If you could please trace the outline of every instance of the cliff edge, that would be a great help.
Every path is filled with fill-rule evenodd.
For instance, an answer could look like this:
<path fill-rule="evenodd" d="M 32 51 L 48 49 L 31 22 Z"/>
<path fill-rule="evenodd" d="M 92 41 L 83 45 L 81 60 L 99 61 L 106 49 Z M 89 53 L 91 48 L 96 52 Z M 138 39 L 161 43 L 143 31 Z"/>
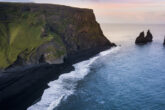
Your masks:
<path fill-rule="evenodd" d="M 56 64 L 60 64 L 64 62 L 64 60 L 73 60 L 75 56 L 80 57 L 78 54 L 89 51 L 93 51 L 97 50 L 100 51 L 100 47 L 106 49 L 116 45 L 107 40 L 107 39 L 104 35 L 99 25 L 96 21 L 93 10 L 89 9 L 82 9 L 59 5 L 44 4 L 22 3 L 0 3 L 0 62 L 0 69 L 11 68 L 9 67 L 28 65 L 38 64 L 43 63 Z"/>

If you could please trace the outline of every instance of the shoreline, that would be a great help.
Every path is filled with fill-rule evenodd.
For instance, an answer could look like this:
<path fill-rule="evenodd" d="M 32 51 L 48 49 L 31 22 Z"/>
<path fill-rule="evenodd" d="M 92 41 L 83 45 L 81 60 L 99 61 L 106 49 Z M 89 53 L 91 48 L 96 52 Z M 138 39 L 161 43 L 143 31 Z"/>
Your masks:
<path fill-rule="evenodd" d="M 66 60 L 64 64 L 52 65 L 47 64 L 39 66 L 40 67 L 33 67 L 26 70 L 10 73 L 3 73 L 5 74 L 0 77 L 0 109 L 11 110 L 12 107 L 12 110 L 25 110 L 31 105 L 35 102 L 40 99 L 45 89 L 48 88 L 48 82 L 58 79 L 58 78 L 61 74 L 70 72 L 70 71 L 74 70 L 73 64 L 86 60 L 96 55 L 102 51 L 109 49 L 114 46 L 110 45 L 108 46 L 107 46 L 91 49 L 85 51 L 79 52 L 76 53 L 78 54 L 70 55 Z"/>

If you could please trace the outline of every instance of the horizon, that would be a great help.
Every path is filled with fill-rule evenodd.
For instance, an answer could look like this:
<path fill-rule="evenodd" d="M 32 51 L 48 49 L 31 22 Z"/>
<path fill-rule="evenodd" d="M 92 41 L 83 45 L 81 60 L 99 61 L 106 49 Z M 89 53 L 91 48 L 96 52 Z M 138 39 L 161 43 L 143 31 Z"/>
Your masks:
<path fill-rule="evenodd" d="M 164 22 L 165 20 L 165 13 L 164 15 L 165 9 L 165 1 L 163 0 L 156 0 L 158 1 L 150 0 L 107 0 L 87 0 L 83 1 L 79 0 L 72 0 L 68 1 L 62 0 L 46 0 L 48 1 L 40 0 L 0 0 L 2 2 L 26 2 L 41 3 L 56 4 L 69 6 L 73 7 L 86 8 L 93 9 L 96 17 L 96 20 L 100 23 L 120 24 L 165 24 Z"/>

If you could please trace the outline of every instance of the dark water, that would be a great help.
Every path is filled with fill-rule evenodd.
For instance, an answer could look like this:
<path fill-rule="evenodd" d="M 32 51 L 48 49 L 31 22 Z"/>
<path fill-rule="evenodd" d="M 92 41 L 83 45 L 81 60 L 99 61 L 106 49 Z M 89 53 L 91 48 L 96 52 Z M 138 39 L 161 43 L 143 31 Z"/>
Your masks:
<path fill-rule="evenodd" d="M 113 110 L 165 110 L 165 48 L 162 44 L 164 39 L 165 31 L 165 25 L 117 25 L 103 24 L 102 28 L 106 36 L 112 41 L 116 42 L 120 46 L 104 55 L 98 57 L 92 60 L 75 65 L 77 68 L 76 72 L 69 73 L 70 75 L 64 77 L 60 80 L 52 82 L 49 84 L 50 88 L 43 94 L 42 100 L 28 109 L 33 110 L 38 110 L 44 107 L 49 110 Z M 135 39 L 138 35 L 143 30 L 147 31 L 148 27 L 151 31 L 153 33 L 154 39 L 153 43 L 148 44 L 139 46 L 134 44 Z M 78 75 L 83 77 L 74 77 Z M 56 86 L 58 82 L 58 87 Z M 53 96 L 54 98 L 50 100 Z M 62 93 L 62 95 L 59 94 Z"/>

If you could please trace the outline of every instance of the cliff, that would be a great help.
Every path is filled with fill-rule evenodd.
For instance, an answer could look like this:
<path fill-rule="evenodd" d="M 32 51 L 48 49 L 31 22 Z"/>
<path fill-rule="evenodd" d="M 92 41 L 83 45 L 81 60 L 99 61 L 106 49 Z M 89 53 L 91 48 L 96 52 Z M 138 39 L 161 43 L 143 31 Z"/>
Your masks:
<path fill-rule="evenodd" d="M 104 50 L 116 45 L 106 39 L 99 25 L 96 21 L 93 11 L 89 9 L 82 9 L 58 5 L 42 4 L 34 4 L 30 3 L 26 4 L 16 3 L 0 3 L 0 70 L 13 67 L 19 66 L 23 66 L 28 67 L 28 65 L 32 66 L 37 65 L 28 69 L 19 69 L 15 71 L 5 71 L 2 73 L 0 73 L 0 108 L 4 110 L 26 110 L 28 106 L 32 105 L 35 101 L 39 99 L 43 93 L 44 89 L 48 87 L 47 83 L 58 78 L 60 74 L 71 72 L 74 68 L 72 64 L 89 58 Z M 49 64 L 56 64 L 54 65 L 47 65 Z"/>
<path fill-rule="evenodd" d="M 19 65 L 30 65 L 44 63 L 55 64 L 59 64 L 64 62 L 64 58 L 67 61 L 74 59 L 77 54 L 98 49 L 104 47 L 108 48 L 115 45 L 106 39 L 99 25 L 96 21 L 93 10 L 89 9 L 82 9 L 65 6 L 58 5 L 42 4 L 36 4 L 28 3 L 24 4 L 18 3 L 0 3 L 0 62 L 0 69 L 3 69 Z"/>

